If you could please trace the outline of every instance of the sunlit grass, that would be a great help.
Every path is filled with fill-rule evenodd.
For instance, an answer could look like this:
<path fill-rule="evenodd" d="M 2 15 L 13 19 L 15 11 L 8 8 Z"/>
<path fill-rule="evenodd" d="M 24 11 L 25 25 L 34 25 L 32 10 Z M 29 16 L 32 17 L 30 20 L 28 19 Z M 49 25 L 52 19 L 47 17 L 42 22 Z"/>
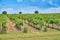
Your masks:
<path fill-rule="evenodd" d="M 44 32 L 40 31 L 41 32 L 37 32 L 27 33 L 17 33 L 13 34 L 15 33 L 5 34 L 0 34 L 0 40 L 60 40 L 60 31 L 55 31 L 51 32 L 53 31 L 48 32 Z"/>

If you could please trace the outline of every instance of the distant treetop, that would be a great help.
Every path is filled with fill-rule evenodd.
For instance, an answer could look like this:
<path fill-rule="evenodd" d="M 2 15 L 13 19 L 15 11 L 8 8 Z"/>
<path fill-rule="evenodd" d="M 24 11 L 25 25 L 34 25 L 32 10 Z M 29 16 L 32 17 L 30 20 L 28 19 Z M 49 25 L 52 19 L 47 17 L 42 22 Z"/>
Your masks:
<path fill-rule="evenodd" d="M 22 14 L 22 12 L 19 12 L 19 14 Z"/>
<path fill-rule="evenodd" d="M 35 14 L 39 14 L 39 11 L 37 10 L 36 9 Z"/>
<path fill-rule="evenodd" d="M 7 14 L 7 12 L 5 11 L 3 11 L 2 14 Z"/>

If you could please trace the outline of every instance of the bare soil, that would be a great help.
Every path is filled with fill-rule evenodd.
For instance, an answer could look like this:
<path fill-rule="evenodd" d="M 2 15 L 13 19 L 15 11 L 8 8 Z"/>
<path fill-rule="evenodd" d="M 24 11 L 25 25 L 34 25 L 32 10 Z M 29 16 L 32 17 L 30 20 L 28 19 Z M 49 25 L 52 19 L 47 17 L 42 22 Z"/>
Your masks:
<path fill-rule="evenodd" d="M 37 30 L 29 25 L 27 25 L 29 24 L 24 22 L 24 27 L 27 27 L 29 33 L 30 32 L 38 32 L 38 30 Z"/>
<path fill-rule="evenodd" d="M 7 33 L 15 33 L 19 31 L 17 30 L 16 30 L 15 26 L 15 22 L 14 24 L 7 16 L 7 20 L 6 27 Z"/>

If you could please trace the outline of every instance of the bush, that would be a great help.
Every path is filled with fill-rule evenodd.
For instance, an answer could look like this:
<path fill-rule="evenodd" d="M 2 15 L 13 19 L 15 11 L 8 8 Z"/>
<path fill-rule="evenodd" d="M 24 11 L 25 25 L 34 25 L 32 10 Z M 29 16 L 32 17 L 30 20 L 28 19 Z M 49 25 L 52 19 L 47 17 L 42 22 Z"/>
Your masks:
<path fill-rule="evenodd" d="M 2 27 L 2 31 L 1 29 L 0 34 L 6 34 L 7 32 L 6 33 L 6 28 L 4 27 Z"/>
<path fill-rule="evenodd" d="M 5 11 L 3 11 L 2 14 L 7 14 L 7 12 Z"/>
<path fill-rule="evenodd" d="M 26 31 L 28 31 L 26 27 L 25 26 L 23 32 L 26 33 L 28 32 Z"/>
<path fill-rule="evenodd" d="M 2 30 L 1 29 L 0 34 L 6 34 L 7 33 L 6 30 Z"/>
<path fill-rule="evenodd" d="M 47 27 L 45 27 L 44 30 L 44 32 L 47 32 Z"/>
<path fill-rule="evenodd" d="M 2 19 L 2 21 L 0 21 L 1 22 L 0 26 L 2 27 L 0 33 L 0 34 L 4 34 L 7 33 L 6 30 L 6 21 Z"/>

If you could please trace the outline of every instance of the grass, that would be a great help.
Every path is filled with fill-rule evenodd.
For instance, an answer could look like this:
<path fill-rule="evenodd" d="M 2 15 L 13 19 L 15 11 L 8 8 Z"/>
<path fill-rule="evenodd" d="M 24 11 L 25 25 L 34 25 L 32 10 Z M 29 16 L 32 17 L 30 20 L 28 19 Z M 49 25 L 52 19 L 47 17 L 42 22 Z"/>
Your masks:
<path fill-rule="evenodd" d="M 42 32 L 43 31 L 36 32 L 24 33 L 17 33 L 13 34 L 15 33 L 5 34 L 0 34 L 0 40 L 60 40 L 60 31 L 52 30 L 54 31 Z"/>

